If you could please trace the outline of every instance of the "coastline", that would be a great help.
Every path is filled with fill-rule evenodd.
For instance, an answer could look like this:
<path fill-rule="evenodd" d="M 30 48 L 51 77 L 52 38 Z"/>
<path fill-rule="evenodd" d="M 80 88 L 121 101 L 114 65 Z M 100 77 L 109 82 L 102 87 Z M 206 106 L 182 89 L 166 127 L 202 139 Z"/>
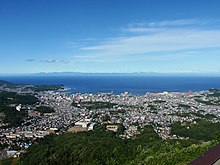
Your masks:
<path fill-rule="evenodd" d="M 191 92 L 189 91 L 196 92 L 201 91 L 208 90 L 213 88 L 220 89 L 220 77 L 166 77 L 162 77 L 156 76 L 158 77 L 146 76 L 121 76 L 123 77 L 117 76 L 97 76 L 99 77 L 91 76 L 70 76 L 64 77 L 66 76 L 59 77 L 53 76 L 55 77 L 45 76 L 12 76 L 8 77 L 0 77 L 0 80 L 3 80 L 18 84 L 48 85 L 52 85 L 61 84 L 66 88 L 59 91 L 64 91 L 70 93 L 89 93 L 93 94 L 98 93 L 109 93 L 118 94 L 128 92 L 134 95 L 144 95 L 149 92 L 152 93 L 160 93 L 165 91 L 170 92 Z"/>

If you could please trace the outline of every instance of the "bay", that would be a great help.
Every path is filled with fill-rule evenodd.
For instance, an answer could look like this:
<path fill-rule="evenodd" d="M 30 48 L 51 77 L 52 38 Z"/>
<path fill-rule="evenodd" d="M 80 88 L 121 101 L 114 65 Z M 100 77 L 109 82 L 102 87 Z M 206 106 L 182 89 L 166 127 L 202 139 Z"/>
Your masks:
<path fill-rule="evenodd" d="M 15 83 L 22 84 L 32 84 L 36 85 L 47 84 L 61 84 L 70 89 L 68 92 L 75 93 L 90 93 L 107 92 L 111 92 L 115 94 L 119 94 L 124 92 L 128 92 L 132 94 L 141 95 L 145 94 L 147 92 L 162 92 L 166 91 L 171 92 L 179 92 L 196 91 L 207 90 L 212 88 L 216 88 L 220 89 L 220 77 L 202 77 L 182 76 L 184 77 L 178 76 L 4 76 L 0 78 L 0 79 Z"/>

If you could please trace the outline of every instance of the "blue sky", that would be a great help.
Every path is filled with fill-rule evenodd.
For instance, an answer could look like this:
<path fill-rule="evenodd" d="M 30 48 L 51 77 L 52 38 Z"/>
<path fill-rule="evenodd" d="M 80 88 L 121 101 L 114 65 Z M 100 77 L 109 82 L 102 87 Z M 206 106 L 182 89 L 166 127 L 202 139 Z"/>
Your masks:
<path fill-rule="evenodd" d="M 179 73 L 220 73 L 220 12 L 219 8 L 220 4 L 219 0 L 147 0 L 0 0 L 0 74 L 17 73 L 60 72 L 70 71 L 75 72 L 150 72 L 170 73 L 172 72 Z"/>

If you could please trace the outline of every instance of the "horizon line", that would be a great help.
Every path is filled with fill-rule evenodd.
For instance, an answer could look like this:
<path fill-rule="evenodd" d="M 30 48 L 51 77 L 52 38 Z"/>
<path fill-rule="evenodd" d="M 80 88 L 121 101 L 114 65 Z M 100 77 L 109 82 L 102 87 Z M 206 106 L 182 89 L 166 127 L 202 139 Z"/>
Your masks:
<path fill-rule="evenodd" d="M 147 74 L 150 75 L 204 75 L 208 76 L 211 75 L 220 76 L 220 72 L 79 72 L 66 71 L 62 72 L 43 72 L 25 73 L 0 73 L 0 76 L 19 76 L 24 75 L 29 76 L 46 75 L 53 75 L 60 74 L 58 75 L 76 74 L 80 75 L 89 74 L 93 75 L 96 74 L 104 74 L 108 75 L 113 74 L 128 74 L 147 75 Z"/>

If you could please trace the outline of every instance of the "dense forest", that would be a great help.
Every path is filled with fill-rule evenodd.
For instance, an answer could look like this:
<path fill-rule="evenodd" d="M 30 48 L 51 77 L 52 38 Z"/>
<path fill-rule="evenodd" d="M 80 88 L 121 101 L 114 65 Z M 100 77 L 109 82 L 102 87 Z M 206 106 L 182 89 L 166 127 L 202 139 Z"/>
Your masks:
<path fill-rule="evenodd" d="M 8 123 L 8 125 L 2 127 L 14 127 L 18 126 L 23 122 L 25 117 L 27 116 L 27 112 L 25 110 L 17 111 L 15 108 L 15 106 L 20 104 L 25 105 L 31 105 L 35 104 L 38 100 L 37 98 L 31 95 L 21 95 L 11 92 L 0 92 L 0 107 L 1 119 L 3 123 Z"/>
<path fill-rule="evenodd" d="M 205 120 L 201 120 L 201 119 L 192 123 L 188 123 L 184 125 L 181 125 L 179 122 L 172 125 L 171 128 L 172 132 L 170 133 L 177 135 L 181 137 L 187 137 L 191 139 L 202 141 L 210 141 L 219 137 L 220 137 L 220 123 L 213 123 Z"/>
<path fill-rule="evenodd" d="M 36 92 L 45 91 L 50 91 L 51 90 L 52 91 L 62 89 L 64 89 L 64 86 L 62 85 L 33 85 L 30 87 L 25 87 L 28 89 L 32 90 Z"/>
<path fill-rule="evenodd" d="M 3 86 L 8 88 L 11 89 L 21 88 L 22 86 L 23 90 L 31 90 L 37 92 L 44 91 L 48 91 L 53 90 L 51 91 L 62 89 L 64 89 L 64 86 L 59 84 L 53 84 L 47 85 L 41 84 L 43 85 L 38 85 L 22 84 L 17 84 L 2 80 L 0 80 L 0 86 Z"/>
<path fill-rule="evenodd" d="M 120 139 L 116 133 L 106 130 L 104 124 L 96 127 L 94 131 L 73 133 L 68 133 L 61 135 L 53 135 L 47 136 L 37 144 L 30 147 L 27 152 L 20 161 L 23 164 L 46 164 L 50 165 L 59 164 L 67 165 L 72 164 L 109 164 L 144 164 L 153 165 L 159 164 L 163 165 L 172 164 L 186 164 L 193 160 L 218 142 L 213 136 L 212 142 L 203 143 L 195 139 L 181 140 L 162 140 L 155 132 L 152 126 L 146 126 L 141 133 L 134 139 Z"/>

